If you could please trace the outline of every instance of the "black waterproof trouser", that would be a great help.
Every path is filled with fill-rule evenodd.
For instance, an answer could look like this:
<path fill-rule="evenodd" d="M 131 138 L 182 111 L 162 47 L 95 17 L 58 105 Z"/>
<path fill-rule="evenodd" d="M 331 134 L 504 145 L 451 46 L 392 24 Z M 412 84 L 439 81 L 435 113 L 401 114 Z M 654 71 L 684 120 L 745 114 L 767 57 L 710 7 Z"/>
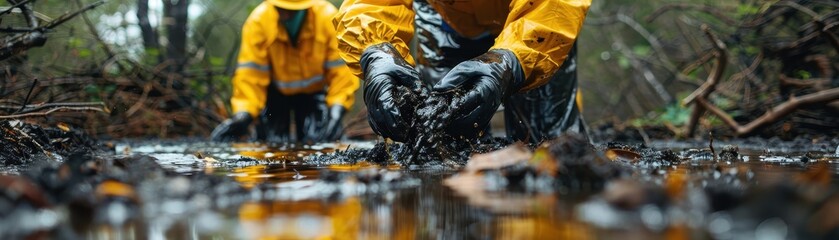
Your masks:
<path fill-rule="evenodd" d="M 514 94 L 504 104 L 505 127 L 507 135 L 514 139 L 535 143 L 554 138 L 565 132 L 576 132 L 585 134 L 585 125 L 575 100 L 577 96 L 576 45 L 570 52 L 566 60 L 560 68 L 552 77 L 547 84 L 525 92 Z M 477 39 L 471 39 L 460 36 L 455 32 L 444 22 L 439 14 L 424 0 L 415 0 L 414 4 L 417 45 L 417 69 L 425 84 L 432 85 L 441 79 L 448 71 L 461 62 L 471 59 L 487 52 L 494 43 L 495 36 L 488 35 Z"/>
<path fill-rule="evenodd" d="M 320 132 L 326 121 L 326 115 L 328 110 L 325 100 L 325 93 L 322 92 L 313 94 L 284 95 L 272 86 L 270 86 L 267 95 L 266 105 L 259 117 L 259 122 L 256 127 L 258 140 L 272 142 L 294 142 L 311 143 L 319 139 Z M 294 122 L 294 135 L 290 132 L 292 118 Z"/>

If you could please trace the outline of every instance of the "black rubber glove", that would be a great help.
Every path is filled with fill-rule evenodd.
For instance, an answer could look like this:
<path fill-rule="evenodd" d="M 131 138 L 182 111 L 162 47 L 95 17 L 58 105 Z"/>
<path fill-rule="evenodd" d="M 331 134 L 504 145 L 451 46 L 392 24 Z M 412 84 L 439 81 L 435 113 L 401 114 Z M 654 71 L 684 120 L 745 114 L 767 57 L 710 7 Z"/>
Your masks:
<path fill-rule="evenodd" d="M 335 105 L 330 107 L 327 113 L 325 125 L 324 129 L 320 136 L 321 141 L 334 141 L 339 140 L 343 133 L 343 129 L 342 120 L 346 112 L 344 106 L 339 105 Z"/>
<path fill-rule="evenodd" d="M 519 61 L 513 53 L 507 50 L 494 49 L 480 56 L 463 62 L 454 67 L 443 79 L 434 86 L 433 90 L 438 93 L 453 94 L 453 99 L 451 105 L 453 116 L 449 126 L 445 126 L 446 131 L 453 136 L 474 137 L 484 130 L 492 117 L 502 102 L 509 98 L 512 94 L 520 89 L 524 78 Z"/>
<path fill-rule="evenodd" d="M 236 114 L 229 119 L 225 120 L 216 127 L 211 134 L 211 141 L 228 141 L 237 140 L 243 136 L 248 135 L 248 127 L 252 121 L 252 118 L 249 113 L 241 112 Z"/>
<path fill-rule="evenodd" d="M 421 89 L 419 76 L 416 70 L 406 62 L 391 44 L 383 43 L 368 47 L 362 55 L 360 61 L 364 79 L 363 92 L 364 100 L 368 113 L 368 121 L 375 132 L 384 137 L 403 142 L 407 139 L 408 132 L 414 116 L 413 110 L 416 104 L 415 100 Z"/>

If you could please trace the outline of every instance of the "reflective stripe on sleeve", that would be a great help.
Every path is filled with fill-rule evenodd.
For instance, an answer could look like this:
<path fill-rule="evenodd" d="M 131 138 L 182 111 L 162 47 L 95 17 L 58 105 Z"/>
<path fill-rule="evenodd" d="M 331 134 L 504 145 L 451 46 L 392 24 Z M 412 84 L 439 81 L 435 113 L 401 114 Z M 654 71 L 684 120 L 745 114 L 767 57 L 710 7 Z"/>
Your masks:
<path fill-rule="evenodd" d="M 338 59 L 338 60 L 329 61 L 325 63 L 324 64 L 324 68 L 328 68 L 327 69 L 336 67 L 341 66 L 346 64 L 342 59 Z"/>
<path fill-rule="evenodd" d="M 262 71 L 268 71 L 270 70 L 270 66 L 266 65 L 262 65 L 255 62 L 243 62 L 245 63 L 240 63 L 237 65 L 237 69 L 240 68 L 248 68 L 257 70 Z"/>
<path fill-rule="evenodd" d="M 273 82 L 276 87 L 283 88 L 305 88 L 322 81 L 324 77 L 322 76 L 324 75 L 318 75 L 313 77 L 305 79 L 289 81 L 281 81 L 275 78 Z"/>

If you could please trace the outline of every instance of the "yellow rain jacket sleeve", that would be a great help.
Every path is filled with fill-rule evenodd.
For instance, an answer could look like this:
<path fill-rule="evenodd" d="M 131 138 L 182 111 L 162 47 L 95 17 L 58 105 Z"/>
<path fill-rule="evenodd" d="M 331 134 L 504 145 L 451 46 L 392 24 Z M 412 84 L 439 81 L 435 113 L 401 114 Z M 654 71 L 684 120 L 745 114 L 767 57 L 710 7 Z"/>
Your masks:
<path fill-rule="evenodd" d="M 267 87 L 271 82 L 268 49 L 277 33 L 277 28 L 267 28 L 259 23 L 265 18 L 273 18 L 275 23 L 278 19 L 278 14 L 266 4 L 261 4 L 254 10 L 244 24 L 242 32 L 242 37 L 237 67 L 232 80 L 233 91 L 231 99 L 231 106 L 234 113 L 243 112 L 248 112 L 252 117 L 256 118 L 261 110 L 264 108 L 267 96 Z"/>
<path fill-rule="evenodd" d="M 345 107 L 348 111 L 354 103 L 354 92 L 359 88 L 360 82 L 359 78 L 353 75 L 346 63 L 341 57 L 338 48 L 339 43 L 335 29 L 330 21 L 333 18 L 323 18 L 325 22 L 319 23 L 326 29 L 328 38 L 328 45 L 326 57 L 327 61 L 324 65 L 325 71 L 325 76 L 327 81 L 328 87 L 326 95 L 326 102 L 328 106 L 341 105 Z M 337 10 L 330 6 L 329 16 L 333 16 Z"/>
<path fill-rule="evenodd" d="M 411 0 L 345 0 L 339 12 L 334 18 L 333 22 L 337 30 L 338 46 L 340 56 L 344 59 L 354 75 L 361 79 L 360 58 L 364 50 L 369 46 L 385 42 L 391 43 L 395 48 L 409 64 L 414 64 L 408 45 L 412 38 L 414 30 L 414 14 Z"/>
<path fill-rule="evenodd" d="M 507 16 L 503 29 L 496 39 L 492 49 L 506 49 L 511 51 L 518 57 L 526 79 L 523 88 L 519 91 L 526 91 L 545 84 L 564 62 L 580 31 L 592 0 L 513 0 L 510 4 L 510 12 Z"/>
<path fill-rule="evenodd" d="M 461 1 L 429 1 L 449 25 L 463 36 L 476 37 L 483 33 L 498 34 L 492 49 L 506 49 L 512 51 L 518 58 L 521 64 L 526 78 L 522 91 L 529 90 L 544 84 L 564 62 L 580 31 L 592 0 L 463 0 Z M 360 55 L 368 46 L 383 42 L 390 42 L 413 65 L 407 45 L 412 36 L 414 15 L 410 0 L 346 0 L 334 20 L 338 32 L 340 56 L 345 59 L 355 75 L 360 77 L 361 72 L 359 64 Z"/>

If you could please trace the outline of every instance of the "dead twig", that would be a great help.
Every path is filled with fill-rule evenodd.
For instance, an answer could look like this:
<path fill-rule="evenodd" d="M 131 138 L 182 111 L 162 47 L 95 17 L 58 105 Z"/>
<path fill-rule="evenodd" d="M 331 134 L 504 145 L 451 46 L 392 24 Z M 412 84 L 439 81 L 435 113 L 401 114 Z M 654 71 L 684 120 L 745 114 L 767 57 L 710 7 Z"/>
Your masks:
<path fill-rule="evenodd" d="M 787 101 L 776 106 L 768 110 L 761 116 L 745 125 L 740 125 L 728 114 L 703 98 L 697 98 L 697 102 L 711 113 L 717 116 L 725 123 L 734 130 L 736 135 L 740 136 L 750 134 L 755 130 L 763 126 L 774 122 L 800 108 L 809 105 L 828 103 L 839 100 L 839 88 L 830 89 L 797 97 L 791 96 Z"/>
<path fill-rule="evenodd" d="M 821 78 L 813 79 L 801 79 L 791 78 L 783 74 L 781 74 L 778 79 L 781 86 L 787 87 L 798 88 L 809 88 L 817 91 L 821 91 L 826 89 L 826 87 L 830 85 L 830 79 Z"/>
<path fill-rule="evenodd" d="M 17 113 L 25 113 L 37 111 L 44 109 L 50 108 L 61 107 L 100 107 L 103 109 L 107 109 L 105 104 L 102 102 L 65 102 L 63 103 L 51 103 L 33 104 L 25 105 L 22 111 L 18 111 Z M 17 106 L 4 105 L 0 105 L 0 109 L 17 109 Z"/>
<path fill-rule="evenodd" d="M 106 109 L 101 108 L 89 107 L 58 107 L 42 112 L 35 112 L 20 114 L 16 114 L 10 115 L 0 116 L 0 119 L 16 119 L 34 117 L 42 117 L 46 116 L 55 112 L 74 111 L 96 111 L 100 112 L 107 113 Z"/>
<path fill-rule="evenodd" d="M 35 47 L 43 46 L 46 41 L 45 32 L 58 26 L 86 11 L 90 10 L 104 3 L 105 2 L 100 0 L 74 12 L 65 14 L 43 25 L 37 25 L 36 20 L 30 20 L 27 17 L 27 21 L 30 22 L 31 32 L 21 33 L 6 39 L 0 46 L 0 60 L 8 58 L 26 50 Z M 27 9 L 30 11 L 24 11 L 24 15 L 31 15 L 31 9 L 25 8 L 23 9 Z"/>
<path fill-rule="evenodd" d="M 2 15 L 7 14 L 12 12 L 12 10 L 23 6 L 35 0 L 23 0 L 23 1 L 16 3 L 6 9 L 2 11 L 0 11 L 0 15 Z"/>
<path fill-rule="evenodd" d="M 708 25 L 702 25 L 702 30 L 708 39 L 713 45 L 716 54 L 716 61 L 714 65 L 714 69 L 708 77 L 705 83 L 683 100 L 683 104 L 686 105 L 691 104 L 696 98 L 707 98 L 715 89 L 725 70 L 727 63 L 727 55 L 726 46 L 715 34 L 711 32 Z M 687 126 L 686 136 L 692 137 L 698 125 L 699 119 L 704 112 L 703 106 L 694 104 Z"/>
<path fill-rule="evenodd" d="M 713 159 L 714 162 L 718 161 L 717 160 L 717 155 L 713 146 L 714 139 L 713 134 L 712 132 L 709 132 L 709 146 Z"/>
<path fill-rule="evenodd" d="M 33 82 L 24 100 L 24 101 L 21 105 L 20 109 L 15 112 L 19 112 L 23 111 L 26 106 L 29 102 L 31 95 L 31 94 L 38 82 L 38 79 L 36 78 L 32 80 L 34 81 Z"/>
<path fill-rule="evenodd" d="M 29 139 L 32 143 L 38 147 L 45 155 L 51 158 L 54 158 L 53 154 L 45 149 L 44 147 L 33 138 L 25 132 L 21 130 L 14 126 L 10 127 L 17 132 L 21 137 Z M 0 119 L 2 119 L 2 116 L 0 116 Z"/>

